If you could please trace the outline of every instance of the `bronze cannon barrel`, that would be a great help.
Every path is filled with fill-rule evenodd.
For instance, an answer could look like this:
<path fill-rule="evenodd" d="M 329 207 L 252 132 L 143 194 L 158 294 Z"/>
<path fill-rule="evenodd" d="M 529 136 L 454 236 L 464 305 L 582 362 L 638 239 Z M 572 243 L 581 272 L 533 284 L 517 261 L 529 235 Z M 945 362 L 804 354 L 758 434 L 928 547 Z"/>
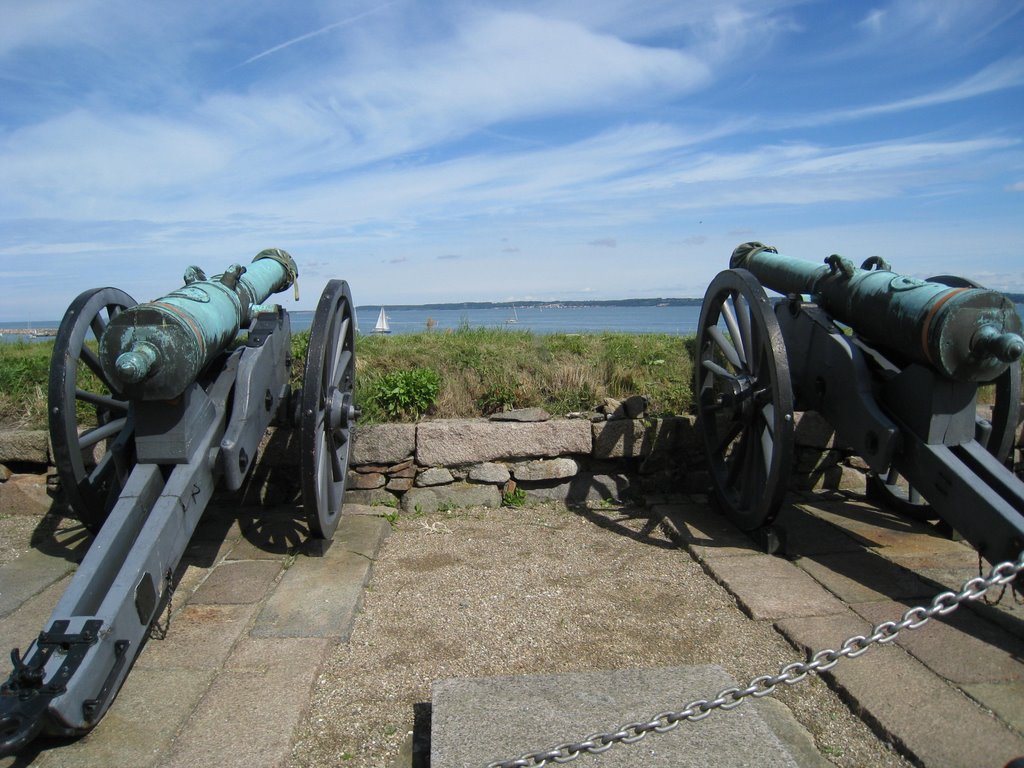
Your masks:
<path fill-rule="evenodd" d="M 810 294 L 813 300 L 838 321 L 850 327 L 861 336 L 912 361 L 927 364 L 948 378 L 973 382 L 990 381 L 1004 372 L 1009 364 L 1017 362 L 1024 353 L 1021 321 L 1012 302 L 1000 292 L 977 287 L 954 287 L 894 273 L 880 260 L 875 260 L 875 269 L 857 268 L 848 260 L 833 254 L 821 265 L 780 255 L 774 248 L 754 242 L 742 244 L 733 251 L 729 267 L 747 269 L 766 287 L 783 294 Z"/>
<path fill-rule="evenodd" d="M 279 249 L 267 249 L 258 254 L 247 267 L 234 265 L 208 281 L 200 269 L 191 266 L 187 272 L 184 286 L 154 301 L 127 308 L 111 319 L 100 340 L 99 353 L 101 367 L 107 380 L 120 396 L 135 400 L 170 400 L 180 395 L 233 340 L 241 328 L 247 327 L 262 303 L 270 296 L 292 285 L 297 276 L 297 268 L 289 253 Z"/>

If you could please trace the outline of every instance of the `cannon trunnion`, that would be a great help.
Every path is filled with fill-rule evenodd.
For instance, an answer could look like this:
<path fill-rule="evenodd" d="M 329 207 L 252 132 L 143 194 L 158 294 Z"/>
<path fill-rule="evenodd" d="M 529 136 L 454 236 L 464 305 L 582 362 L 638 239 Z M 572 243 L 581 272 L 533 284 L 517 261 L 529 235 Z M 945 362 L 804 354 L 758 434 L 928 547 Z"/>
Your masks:
<path fill-rule="evenodd" d="M 293 393 L 288 380 L 292 364 L 290 320 L 286 310 L 262 302 L 293 284 L 299 273 L 292 258 L 280 249 L 260 252 L 248 267 L 233 265 L 209 281 L 197 266 L 186 270 L 184 286 L 153 302 L 140 305 L 118 288 L 84 291 L 67 309 L 54 345 L 48 395 L 50 434 L 60 481 L 71 510 L 97 536 L 43 630 L 24 652 L 12 651 L 13 671 L 0 688 L 0 756 L 16 753 L 39 734 L 74 735 L 87 732 L 102 718 L 126 677 L 170 591 L 182 555 L 218 483 L 237 491 L 246 480 L 267 427 L 273 423 L 299 426 L 304 509 L 311 539 L 329 543 L 340 520 L 354 419 L 355 316 L 348 284 L 332 279 L 323 292 L 312 325 L 303 389 Z M 235 347 L 239 330 L 249 331 Z"/>
<path fill-rule="evenodd" d="M 837 439 L 860 455 L 869 467 L 868 491 L 899 510 L 924 519 L 941 519 L 973 545 L 988 561 L 1015 560 L 1024 548 L 1024 484 L 1006 466 L 1018 422 L 1021 394 L 1022 322 L 1008 298 L 960 278 L 942 276 L 925 281 L 896 274 L 881 259 L 871 258 L 859 269 L 837 255 L 829 257 L 822 266 L 784 256 L 759 243 L 746 243 L 735 249 L 729 270 L 719 273 L 706 291 L 698 331 L 695 379 L 698 419 L 708 456 L 713 495 L 717 506 L 745 530 L 760 532 L 769 549 L 778 539 L 771 526 L 788 488 L 793 458 L 794 410 L 817 410 L 835 430 Z M 995 402 L 991 421 L 977 417 L 977 392 L 982 384 L 994 384 Z M 787 298 L 770 302 L 764 288 L 784 294 Z"/>

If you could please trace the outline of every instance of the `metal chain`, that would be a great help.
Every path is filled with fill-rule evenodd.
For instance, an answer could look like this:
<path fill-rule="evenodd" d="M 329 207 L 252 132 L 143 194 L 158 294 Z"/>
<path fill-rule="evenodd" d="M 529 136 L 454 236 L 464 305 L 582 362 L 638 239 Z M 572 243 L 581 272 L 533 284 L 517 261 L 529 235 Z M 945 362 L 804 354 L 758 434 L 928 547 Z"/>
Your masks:
<path fill-rule="evenodd" d="M 778 684 L 792 685 L 805 679 L 808 674 L 830 670 L 843 658 L 854 658 L 863 654 L 873 645 L 890 643 L 905 629 L 917 629 L 934 617 L 948 615 L 966 601 L 980 599 L 994 586 L 1005 586 L 1024 570 L 1024 551 L 1015 562 L 1007 561 L 994 566 L 988 576 L 974 577 L 965 582 L 959 592 L 944 592 L 936 596 L 928 607 L 919 606 L 908 609 L 899 621 L 887 621 L 876 625 L 869 636 L 855 635 L 845 640 L 839 650 L 826 649 L 816 652 L 808 662 L 798 661 L 783 666 L 777 675 L 761 675 L 753 678 L 745 688 L 732 687 L 722 690 L 712 699 L 696 699 L 677 712 L 662 712 L 646 721 L 630 722 L 611 732 L 593 734 L 577 742 L 568 742 L 546 749 L 526 753 L 515 759 L 488 762 L 484 768 L 540 768 L 552 762 L 559 764 L 571 762 L 584 753 L 601 754 L 616 744 L 630 744 L 640 741 L 650 733 L 666 733 L 675 729 L 684 721 L 694 722 L 704 719 L 717 709 L 730 710 L 742 704 L 747 697 L 759 698 L 772 694 Z"/>

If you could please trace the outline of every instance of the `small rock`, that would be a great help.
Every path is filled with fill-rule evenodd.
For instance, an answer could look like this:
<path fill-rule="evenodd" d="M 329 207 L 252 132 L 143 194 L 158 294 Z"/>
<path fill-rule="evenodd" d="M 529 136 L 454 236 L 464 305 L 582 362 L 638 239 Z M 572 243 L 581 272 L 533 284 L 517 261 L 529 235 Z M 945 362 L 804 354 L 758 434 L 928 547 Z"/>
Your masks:
<path fill-rule="evenodd" d="M 447 468 L 441 467 L 431 467 L 420 473 L 415 479 L 415 485 L 418 487 L 427 487 L 450 484 L 454 481 L 453 475 Z"/>
<path fill-rule="evenodd" d="M 413 478 L 409 477 L 398 477 L 389 479 L 385 487 L 388 490 L 397 493 L 403 493 L 409 490 L 413 485 Z"/>
<path fill-rule="evenodd" d="M 416 477 L 417 469 L 410 461 L 409 465 L 397 470 L 390 470 L 386 473 L 389 478 L 412 478 Z"/>
<path fill-rule="evenodd" d="M 517 481 L 539 481 L 561 479 L 575 476 L 579 471 L 579 463 L 573 459 L 564 457 L 554 459 L 530 461 L 515 465 L 512 470 Z"/>
<path fill-rule="evenodd" d="M 356 490 L 369 490 L 379 488 L 385 485 L 385 476 L 379 473 L 368 473 L 364 474 L 355 472 L 349 472 L 347 487 Z"/>
<path fill-rule="evenodd" d="M 353 471 L 364 474 L 385 474 L 389 469 L 388 465 L 376 464 L 364 464 L 362 465 L 350 467 Z"/>
<path fill-rule="evenodd" d="M 470 482 L 480 483 L 503 484 L 509 480 L 510 474 L 506 466 L 493 462 L 487 462 L 473 466 L 469 471 L 468 478 Z"/>
<path fill-rule="evenodd" d="M 650 398 L 644 395 L 635 395 L 627 398 L 622 404 L 625 413 L 625 417 L 633 419 L 641 417 L 644 413 L 649 404 Z"/>
<path fill-rule="evenodd" d="M 0 463 L 0 482 L 5 482 L 12 476 L 11 470 L 4 465 Z"/>
<path fill-rule="evenodd" d="M 547 421 L 551 418 L 550 414 L 541 408 L 533 407 L 513 410 L 494 414 L 489 417 L 489 421 L 541 422 Z"/>
<path fill-rule="evenodd" d="M 393 476 L 406 476 L 404 475 L 398 474 L 414 466 L 414 461 L 412 457 L 410 457 L 405 460 L 388 467 L 385 471 L 386 474 Z"/>

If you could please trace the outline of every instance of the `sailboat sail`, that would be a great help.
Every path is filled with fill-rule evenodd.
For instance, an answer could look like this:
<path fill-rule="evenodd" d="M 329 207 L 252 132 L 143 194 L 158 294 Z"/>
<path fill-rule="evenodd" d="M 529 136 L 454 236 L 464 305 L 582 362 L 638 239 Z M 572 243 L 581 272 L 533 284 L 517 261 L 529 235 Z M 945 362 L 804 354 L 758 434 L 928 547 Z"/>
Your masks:
<path fill-rule="evenodd" d="M 382 306 L 375 326 L 372 333 L 387 334 L 391 332 L 387 317 L 384 309 Z"/>

